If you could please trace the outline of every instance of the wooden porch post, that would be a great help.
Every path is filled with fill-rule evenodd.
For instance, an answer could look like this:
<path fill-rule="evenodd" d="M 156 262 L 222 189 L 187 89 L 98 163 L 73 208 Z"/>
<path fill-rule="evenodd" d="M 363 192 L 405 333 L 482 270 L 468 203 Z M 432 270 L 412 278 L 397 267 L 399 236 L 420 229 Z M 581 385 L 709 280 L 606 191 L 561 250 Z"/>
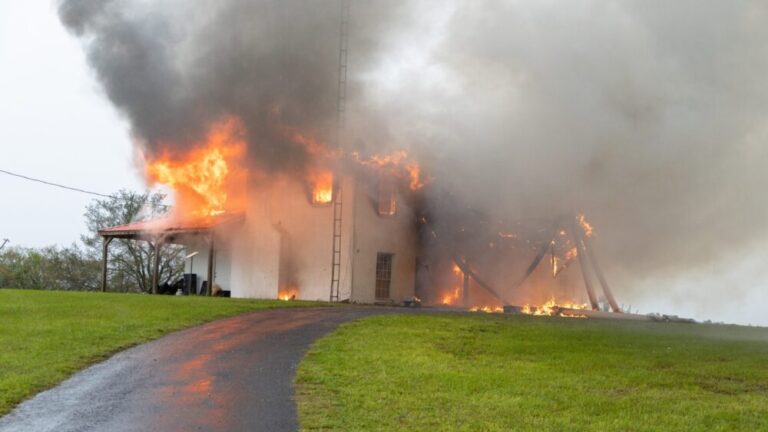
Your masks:
<path fill-rule="evenodd" d="M 106 293 L 107 285 L 108 258 L 108 249 L 109 245 L 113 239 L 113 237 L 103 237 L 102 272 L 101 291 Z"/>
<path fill-rule="evenodd" d="M 156 295 L 158 291 L 159 277 L 159 269 L 161 246 L 161 242 L 162 244 L 164 238 L 160 237 L 155 240 L 154 246 L 154 257 L 152 279 L 152 293 Z"/>
<path fill-rule="evenodd" d="M 207 279 L 208 291 L 207 295 L 212 296 L 213 287 L 214 269 L 214 237 L 212 232 L 209 241 L 209 253 L 208 258 Z"/>

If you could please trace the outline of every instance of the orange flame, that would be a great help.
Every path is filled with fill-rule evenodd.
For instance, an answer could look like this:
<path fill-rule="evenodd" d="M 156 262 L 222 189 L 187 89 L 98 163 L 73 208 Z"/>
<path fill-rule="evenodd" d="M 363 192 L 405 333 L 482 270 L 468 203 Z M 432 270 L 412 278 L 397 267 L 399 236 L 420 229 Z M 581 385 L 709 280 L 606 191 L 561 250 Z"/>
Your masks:
<path fill-rule="evenodd" d="M 399 150 L 388 154 L 376 154 L 364 160 L 357 151 L 350 154 L 354 161 L 366 167 L 381 171 L 387 171 L 395 177 L 407 178 L 410 189 L 415 191 L 424 187 L 426 183 L 422 180 L 421 169 L 418 163 L 414 160 L 410 159 L 407 151 L 403 150 Z"/>
<path fill-rule="evenodd" d="M 230 117 L 213 124 L 209 129 L 203 141 L 195 144 L 192 149 L 180 155 L 168 149 L 154 160 L 148 162 L 146 168 L 147 175 L 150 181 L 167 185 L 174 189 L 176 201 L 175 213 L 179 216 L 188 216 L 199 217 L 212 216 L 229 211 L 241 211 L 245 204 L 245 180 L 248 172 L 240 166 L 246 150 L 242 124 L 238 119 Z"/>
<path fill-rule="evenodd" d="M 295 300 L 298 296 L 298 290 L 295 288 L 290 287 L 292 288 L 288 288 L 280 290 L 278 294 L 278 299 L 284 301 L 291 301 Z"/>
<path fill-rule="evenodd" d="M 415 191 L 424 187 L 425 183 L 422 179 L 421 168 L 415 160 L 409 159 L 408 152 L 404 150 L 400 150 L 387 154 L 377 154 L 363 160 L 358 152 L 352 152 L 347 154 L 352 160 L 364 166 L 378 170 L 388 170 L 393 176 L 407 178 L 410 189 Z M 346 154 L 339 149 L 330 149 L 311 135 L 300 132 L 293 127 L 283 126 L 282 133 L 292 142 L 303 147 L 309 155 L 313 156 L 316 160 L 335 161 Z"/>
<path fill-rule="evenodd" d="M 309 179 L 312 189 L 312 204 L 328 204 L 332 202 L 333 198 L 333 172 L 326 169 L 316 169 L 309 172 Z"/>
<path fill-rule="evenodd" d="M 441 300 L 441 304 L 446 306 L 453 305 L 458 303 L 461 297 L 462 292 L 462 288 L 457 285 L 449 292 L 442 295 Z M 463 277 L 463 273 L 461 269 L 458 265 L 454 263 L 452 267 L 452 272 L 459 282 Z"/>
<path fill-rule="evenodd" d="M 406 165 L 405 169 L 408 173 L 410 179 L 409 186 L 411 190 L 417 190 L 423 188 L 425 184 L 421 179 L 421 171 L 420 167 L 417 163 L 413 162 Z"/>
<path fill-rule="evenodd" d="M 584 232 L 585 236 L 590 238 L 593 234 L 593 229 L 592 225 L 588 222 L 587 221 L 584 214 L 579 214 L 578 218 L 578 222 Z"/>
<path fill-rule="evenodd" d="M 558 303 L 554 297 L 551 297 L 548 301 L 541 305 L 537 306 L 533 306 L 529 304 L 524 305 L 521 310 L 521 313 L 538 316 L 556 316 L 581 317 L 581 315 L 563 315 L 559 312 L 561 308 L 574 309 L 588 309 L 588 304 L 582 304 L 570 301 L 566 301 L 562 303 Z"/>
<path fill-rule="evenodd" d="M 459 287 L 455 287 L 453 291 L 450 293 L 443 295 L 441 302 L 442 305 L 447 305 L 445 306 L 456 304 L 458 301 L 460 297 L 460 289 Z"/>

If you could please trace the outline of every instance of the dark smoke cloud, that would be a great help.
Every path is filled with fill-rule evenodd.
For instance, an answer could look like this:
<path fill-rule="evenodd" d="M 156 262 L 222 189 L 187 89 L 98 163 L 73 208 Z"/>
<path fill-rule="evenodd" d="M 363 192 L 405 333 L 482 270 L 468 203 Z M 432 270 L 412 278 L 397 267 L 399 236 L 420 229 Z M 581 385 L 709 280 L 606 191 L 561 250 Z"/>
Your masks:
<path fill-rule="evenodd" d="M 60 4 L 60 16 L 65 25 L 85 40 L 88 57 L 110 99 L 129 119 L 135 135 L 151 153 L 162 144 L 187 145 L 201 136 L 208 125 L 225 115 L 236 115 L 245 122 L 249 135 L 249 154 L 265 166 L 278 169 L 304 164 L 306 157 L 303 148 L 286 138 L 281 127 L 296 128 L 327 143 L 332 140 L 335 116 L 340 6 L 335 2 L 287 0 L 203 0 L 192 3 L 180 0 L 158 1 L 122 1 L 67 0 Z M 355 24 L 351 47 L 360 52 L 375 52 L 375 36 L 390 11 L 397 9 L 395 1 L 374 5 L 360 5 Z"/>
<path fill-rule="evenodd" d="M 663 292 L 665 279 L 741 259 L 767 238 L 768 203 L 764 190 L 768 180 L 764 165 L 768 158 L 768 9 L 760 1 L 554 1 L 414 0 L 406 2 L 352 1 L 348 141 L 368 149 L 408 147 L 422 157 L 442 191 L 450 190 L 451 199 L 427 195 L 432 210 L 449 226 L 455 205 L 473 208 L 489 220 L 538 218 L 583 211 L 598 229 L 597 240 L 606 270 L 614 279 L 618 296 Z M 191 2 L 66 0 L 60 6 L 62 21 L 85 41 L 89 59 L 110 98 L 129 119 L 135 134 L 151 150 L 158 141 L 187 142 L 211 120 L 227 112 L 241 117 L 248 126 L 252 156 L 268 166 L 290 166 L 303 163 L 303 152 L 274 132 L 275 122 L 313 131 L 329 142 L 335 113 L 338 4 L 332 1 L 264 0 L 208 0 Z M 727 287 L 701 287 L 712 290 L 713 306 L 728 291 Z"/>

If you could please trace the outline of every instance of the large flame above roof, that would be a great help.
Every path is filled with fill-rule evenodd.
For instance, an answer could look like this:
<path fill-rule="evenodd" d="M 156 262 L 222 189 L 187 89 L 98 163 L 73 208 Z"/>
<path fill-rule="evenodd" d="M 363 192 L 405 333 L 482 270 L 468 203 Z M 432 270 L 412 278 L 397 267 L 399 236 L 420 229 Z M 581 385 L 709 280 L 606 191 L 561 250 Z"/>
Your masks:
<path fill-rule="evenodd" d="M 185 218 L 217 215 L 226 212 L 238 212 L 244 210 L 247 170 L 242 166 L 245 156 L 246 146 L 242 124 L 237 118 L 226 117 L 210 126 L 203 140 L 192 145 L 182 152 L 170 150 L 175 147 L 169 146 L 157 157 L 147 161 L 146 172 L 149 180 L 153 183 L 159 183 L 169 186 L 174 190 L 176 203 L 174 215 Z"/>

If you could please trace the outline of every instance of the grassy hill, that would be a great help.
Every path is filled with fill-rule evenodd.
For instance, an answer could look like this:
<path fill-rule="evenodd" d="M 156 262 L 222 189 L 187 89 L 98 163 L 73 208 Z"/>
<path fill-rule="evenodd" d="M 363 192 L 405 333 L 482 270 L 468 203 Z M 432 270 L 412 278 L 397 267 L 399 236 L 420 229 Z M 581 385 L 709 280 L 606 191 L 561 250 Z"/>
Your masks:
<path fill-rule="evenodd" d="M 347 324 L 317 343 L 303 361 L 296 378 L 300 419 L 303 430 L 345 431 L 349 430 L 582 431 L 737 431 L 768 430 L 768 329 L 697 324 L 679 324 L 493 315 L 405 315 L 375 317 Z"/>
<path fill-rule="evenodd" d="M 65 379 L 74 372 L 119 350 L 155 338 L 172 331 L 220 318 L 265 308 L 319 305 L 312 302 L 290 302 L 199 297 L 161 296 L 80 292 L 42 291 L 0 289 L 0 415 L 4 414 L 22 400 Z"/>

